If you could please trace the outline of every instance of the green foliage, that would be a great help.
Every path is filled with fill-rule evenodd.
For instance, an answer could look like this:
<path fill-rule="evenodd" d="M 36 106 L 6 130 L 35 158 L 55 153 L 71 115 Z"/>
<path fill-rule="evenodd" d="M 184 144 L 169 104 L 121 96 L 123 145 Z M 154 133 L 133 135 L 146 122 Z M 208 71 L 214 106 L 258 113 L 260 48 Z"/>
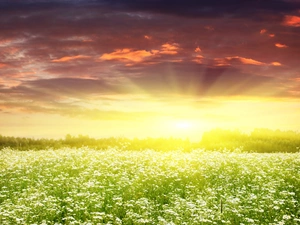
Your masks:
<path fill-rule="evenodd" d="M 223 150 L 234 151 L 238 149 L 239 151 L 248 152 L 270 153 L 273 152 L 300 152 L 300 133 L 292 131 L 283 131 L 277 130 L 275 131 L 267 129 L 256 129 L 249 134 L 245 134 L 237 130 L 232 131 L 228 130 L 215 129 L 211 131 L 203 133 L 202 139 L 199 146 L 200 146 L 208 150 Z"/>
<path fill-rule="evenodd" d="M 300 220 L 300 169 L 300 157 L 299 153 L 292 154 L 284 153 L 269 154 L 208 152 L 203 150 L 162 152 L 150 150 L 140 151 L 123 151 L 114 149 L 99 151 L 86 148 L 70 149 L 66 148 L 57 150 L 25 151 L 14 151 L 7 149 L 0 151 L 0 224 L 6 225 L 25 224 L 43 224 L 47 225 L 72 224 L 151 224 L 156 225 L 179 224 L 199 225 L 218 224 L 242 224 L 247 225 L 262 224 L 275 225 L 279 224 L 292 225 L 299 224 Z"/>
<path fill-rule="evenodd" d="M 76 148 L 87 146 L 91 148 L 100 150 L 112 148 L 123 150 L 139 150 L 152 149 L 158 151 L 166 151 L 183 150 L 188 152 L 194 149 L 202 148 L 211 151 L 252 152 L 266 153 L 277 152 L 300 152 L 300 133 L 293 131 L 284 131 L 264 129 L 255 129 L 249 134 L 245 134 L 238 130 L 230 130 L 214 129 L 203 134 L 200 142 L 192 142 L 188 139 L 172 138 L 150 138 L 140 139 L 136 138 L 132 139 L 121 137 L 114 137 L 97 139 L 82 135 L 76 136 L 67 135 L 64 139 L 55 140 L 53 139 L 38 139 L 0 136 L 0 149 L 7 147 L 15 149 L 27 151 L 29 149 L 34 150 L 49 149 L 47 148 L 56 149 L 67 147 Z"/>
<path fill-rule="evenodd" d="M 38 150 L 50 148 L 53 149 L 57 149 L 65 147 L 78 148 L 85 146 L 100 150 L 111 148 L 115 148 L 123 150 L 136 150 L 153 149 L 159 151 L 166 151 L 184 149 L 189 149 L 191 146 L 190 140 L 186 139 L 185 140 L 177 138 L 150 138 L 140 139 L 136 138 L 132 139 L 120 137 L 118 138 L 114 137 L 97 139 L 82 135 L 77 136 L 72 136 L 68 134 L 64 139 L 55 140 L 53 139 L 36 139 L 28 138 L 10 137 L 0 136 L 0 149 L 2 148 L 9 147 L 15 149 L 22 150 L 26 151 L 30 149 L 33 150 Z"/>

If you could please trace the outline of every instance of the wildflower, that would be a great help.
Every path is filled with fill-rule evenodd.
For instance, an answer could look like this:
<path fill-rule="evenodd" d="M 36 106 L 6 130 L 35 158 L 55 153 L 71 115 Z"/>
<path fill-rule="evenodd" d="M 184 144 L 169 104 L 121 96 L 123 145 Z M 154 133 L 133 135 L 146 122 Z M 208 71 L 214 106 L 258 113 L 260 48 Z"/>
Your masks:
<path fill-rule="evenodd" d="M 254 223 L 254 220 L 250 218 L 245 218 L 247 222 L 252 223 Z"/>
<path fill-rule="evenodd" d="M 287 220 L 291 219 L 291 216 L 289 215 L 283 215 L 283 220 Z"/>

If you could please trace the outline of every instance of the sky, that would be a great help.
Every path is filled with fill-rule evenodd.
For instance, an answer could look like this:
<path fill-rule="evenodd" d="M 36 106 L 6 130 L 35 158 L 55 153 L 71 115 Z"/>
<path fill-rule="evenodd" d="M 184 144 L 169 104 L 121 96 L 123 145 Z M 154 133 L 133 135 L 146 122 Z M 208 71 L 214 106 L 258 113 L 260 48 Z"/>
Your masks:
<path fill-rule="evenodd" d="M 235 129 L 248 132 L 256 128 L 263 128 L 300 131 L 300 0 L 229 0 L 225 1 L 209 0 L 113 0 L 0 0 L 0 135 L 40 138 L 61 138 L 67 134 L 76 135 L 81 134 L 93 137 L 178 137 L 195 139 L 200 138 L 203 132 L 214 128 Z"/>

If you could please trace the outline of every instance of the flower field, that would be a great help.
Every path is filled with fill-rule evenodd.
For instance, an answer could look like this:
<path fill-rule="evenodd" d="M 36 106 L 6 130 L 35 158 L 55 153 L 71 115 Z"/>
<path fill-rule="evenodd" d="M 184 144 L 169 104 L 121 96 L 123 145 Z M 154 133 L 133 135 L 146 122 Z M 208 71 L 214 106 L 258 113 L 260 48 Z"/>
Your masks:
<path fill-rule="evenodd" d="M 114 149 L 98 151 L 86 148 L 72 149 L 65 149 L 56 150 L 30 151 L 15 151 L 8 149 L 0 150 L 0 224 L 92 224 L 210 224 L 256 224 L 269 225 L 300 224 L 300 154 L 280 153 L 272 154 L 207 152 L 200 150 L 194 150 L 190 152 L 175 151 L 171 152 L 161 152 L 149 150 L 137 151 L 121 151 Z"/>

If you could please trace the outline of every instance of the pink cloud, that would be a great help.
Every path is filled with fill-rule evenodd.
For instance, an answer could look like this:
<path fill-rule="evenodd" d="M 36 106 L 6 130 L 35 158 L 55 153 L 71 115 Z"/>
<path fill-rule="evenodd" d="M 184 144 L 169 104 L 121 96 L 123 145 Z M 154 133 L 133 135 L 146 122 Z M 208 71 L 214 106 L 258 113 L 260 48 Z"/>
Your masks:
<path fill-rule="evenodd" d="M 214 31 L 214 27 L 210 26 L 206 26 L 204 27 L 206 30 L 213 31 Z"/>

